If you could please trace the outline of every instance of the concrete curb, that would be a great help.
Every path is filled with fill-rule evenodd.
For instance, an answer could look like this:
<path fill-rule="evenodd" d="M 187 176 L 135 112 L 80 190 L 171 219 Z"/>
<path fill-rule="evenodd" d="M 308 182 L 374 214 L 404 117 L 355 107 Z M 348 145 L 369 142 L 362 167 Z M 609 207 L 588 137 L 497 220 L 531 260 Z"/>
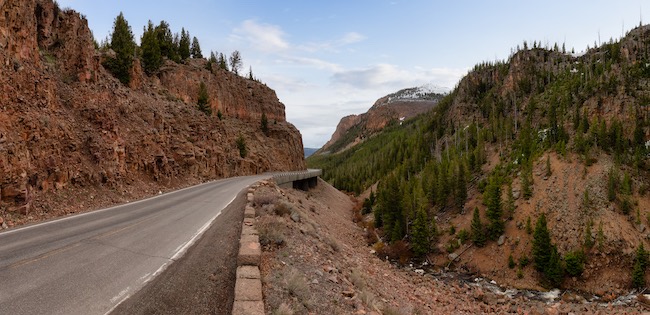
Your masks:
<path fill-rule="evenodd" d="M 248 202 L 244 210 L 244 217 L 240 239 L 240 246 L 237 261 L 238 265 L 237 272 L 232 313 L 234 315 L 264 315 L 264 306 L 262 288 L 261 275 L 259 267 L 261 260 L 261 246 L 259 242 L 259 233 L 253 226 L 256 214 L 255 209 L 252 205 L 254 197 L 253 195 L 255 188 L 259 187 L 259 183 L 254 185 L 248 190 L 247 197 Z"/>

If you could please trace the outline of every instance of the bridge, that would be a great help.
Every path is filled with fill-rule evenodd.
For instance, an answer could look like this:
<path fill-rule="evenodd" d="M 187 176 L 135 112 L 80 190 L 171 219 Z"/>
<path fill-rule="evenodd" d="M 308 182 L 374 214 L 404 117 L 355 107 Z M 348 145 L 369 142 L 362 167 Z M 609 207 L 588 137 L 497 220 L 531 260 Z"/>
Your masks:
<path fill-rule="evenodd" d="M 322 169 L 308 169 L 303 171 L 297 171 L 280 173 L 274 174 L 273 179 L 277 185 L 283 188 L 291 188 L 305 190 L 305 191 L 316 186 L 318 182 L 318 177 L 322 175 Z"/>

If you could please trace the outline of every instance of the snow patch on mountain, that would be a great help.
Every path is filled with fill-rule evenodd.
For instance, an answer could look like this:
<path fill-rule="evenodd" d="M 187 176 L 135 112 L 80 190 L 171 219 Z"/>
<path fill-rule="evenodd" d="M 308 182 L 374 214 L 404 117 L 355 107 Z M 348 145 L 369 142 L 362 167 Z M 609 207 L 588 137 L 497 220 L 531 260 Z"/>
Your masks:
<path fill-rule="evenodd" d="M 448 94 L 450 90 L 449 88 L 441 87 L 430 83 L 417 87 L 404 89 L 392 94 L 388 95 L 388 99 L 387 104 L 396 101 L 407 101 L 430 100 L 434 100 L 437 98 L 436 96 Z"/>

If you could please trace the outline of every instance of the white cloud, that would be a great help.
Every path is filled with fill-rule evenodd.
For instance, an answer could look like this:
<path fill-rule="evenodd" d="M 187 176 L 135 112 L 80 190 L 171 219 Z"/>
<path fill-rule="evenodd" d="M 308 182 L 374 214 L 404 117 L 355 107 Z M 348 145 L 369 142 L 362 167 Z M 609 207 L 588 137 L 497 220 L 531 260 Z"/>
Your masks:
<path fill-rule="evenodd" d="M 453 88 L 458 81 L 467 71 L 467 69 L 439 68 L 426 69 L 417 67 L 411 70 L 402 69 L 397 66 L 389 64 L 378 64 L 368 68 L 343 71 L 335 73 L 331 78 L 334 85 L 342 85 L 362 89 L 393 88 L 395 91 L 404 88 L 418 86 L 427 83 L 433 82 L 438 85 L 450 88 Z"/>
<path fill-rule="evenodd" d="M 345 34 L 339 41 L 340 44 L 345 45 L 351 44 L 363 41 L 366 37 L 358 33 L 355 32 L 352 32 Z"/>
<path fill-rule="evenodd" d="M 333 72 L 341 71 L 342 67 L 337 64 L 325 61 L 320 59 L 315 58 L 292 56 L 283 56 L 282 59 L 276 60 L 276 63 L 285 64 L 293 64 L 297 65 L 306 66 L 320 70 L 327 70 Z"/>
<path fill-rule="evenodd" d="M 299 46 L 300 49 L 307 52 L 320 52 L 325 51 L 334 52 L 338 52 L 338 48 L 339 49 L 345 46 L 360 42 L 366 39 L 366 37 L 356 32 L 348 32 L 341 37 L 333 40 L 318 42 L 313 42 L 309 43 Z"/>
<path fill-rule="evenodd" d="M 240 26 L 234 29 L 231 38 L 237 41 L 244 41 L 246 42 L 256 49 L 265 52 L 276 52 L 286 50 L 290 48 L 289 44 L 285 39 L 285 34 L 279 26 L 268 24 L 258 22 L 254 20 L 244 20 Z"/>

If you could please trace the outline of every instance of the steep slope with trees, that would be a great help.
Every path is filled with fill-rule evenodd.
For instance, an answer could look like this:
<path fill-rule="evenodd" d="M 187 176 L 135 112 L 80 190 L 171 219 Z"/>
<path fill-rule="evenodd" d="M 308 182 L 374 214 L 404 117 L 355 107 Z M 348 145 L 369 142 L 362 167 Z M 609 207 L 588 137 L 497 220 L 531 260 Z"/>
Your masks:
<path fill-rule="evenodd" d="M 368 241 L 382 257 L 388 255 L 402 262 L 415 258 L 444 266 L 449 264 L 495 279 L 500 283 L 529 288 L 552 287 L 578 288 L 610 297 L 633 287 L 646 286 L 645 267 L 635 255 L 641 245 L 648 249 L 650 166 L 650 26 L 642 26 L 631 31 L 619 41 L 612 40 L 579 56 L 567 53 L 564 48 L 524 44 L 505 62 L 487 62 L 478 65 L 429 113 L 400 125 L 391 126 L 357 146 L 337 154 L 309 157 L 308 165 L 324 168 L 324 178 L 340 189 L 360 193 L 376 185 L 376 199 L 367 217 Z M 422 220 L 427 222 L 428 233 L 422 233 Z"/>
<path fill-rule="evenodd" d="M 94 42 L 86 18 L 71 10 L 61 10 L 52 0 L 0 1 L 0 124 L 0 226 L 19 224 L 141 197 L 211 179 L 273 171 L 304 169 L 302 138 L 298 130 L 286 121 L 284 107 L 272 90 L 262 83 L 239 76 L 219 66 L 207 69 L 208 60 L 202 59 L 197 39 L 189 55 L 189 33 L 183 29 L 181 38 L 173 35 L 169 25 L 163 21 L 156 27 L 151 23 L 145 26 L 140 47 L 136 46 L 131 28 L 122 13 L 116 18 L 112 36 L 100 45 Z M 260 127 L 263 116 L 268 120 L 265 130 Z"/>

